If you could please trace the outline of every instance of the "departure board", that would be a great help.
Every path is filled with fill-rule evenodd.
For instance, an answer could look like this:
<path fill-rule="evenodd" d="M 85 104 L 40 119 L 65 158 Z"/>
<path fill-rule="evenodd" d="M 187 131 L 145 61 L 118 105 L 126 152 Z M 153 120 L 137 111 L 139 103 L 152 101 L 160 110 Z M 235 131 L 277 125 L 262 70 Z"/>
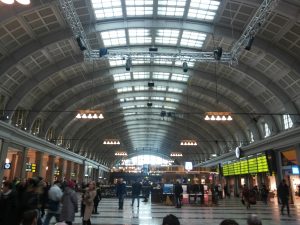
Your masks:
<path fill-rule="evenodd" d="M 224 164 L 223 167 L 223 176 L 228 176 L 229 175 L 228 172 L 228 164 Z"/>
<path fill-rule="evenodd" d="M 231 175 L 235 175 L 234 167 L 233 163 L 229 164 L 228 165 L 228 175 L 230 176 Z"/>
<path fill-rule="evenodd" d="M 257 165 L 258 169 L 258 172 L 268 172 L 269 170 L 267 160 L 266 155 L 261 156 L 257 157 L 257 161 L 258 167 Z"/>
<path fill-rule="evenodd" d="M 248 159 L 248 163 L 249 173 L 257 173 L 258 171 L 257 162 L 257 158 L 255 157 L 256 158 L 252 158 Z"/>
<path fill-rule="evenodd" d="M 248 166 L 248 161 L 247 160 L 243 160 L 241 161 L 240 162 L 241 170 L 241 174 L 248 174 L 249 173 Z"/>
<path fill-rule="evenodd" d="M 232 165 L 234 166 L 234 174 L 237 175 L 241 174 L 240 162 L 236 162 Z"/>

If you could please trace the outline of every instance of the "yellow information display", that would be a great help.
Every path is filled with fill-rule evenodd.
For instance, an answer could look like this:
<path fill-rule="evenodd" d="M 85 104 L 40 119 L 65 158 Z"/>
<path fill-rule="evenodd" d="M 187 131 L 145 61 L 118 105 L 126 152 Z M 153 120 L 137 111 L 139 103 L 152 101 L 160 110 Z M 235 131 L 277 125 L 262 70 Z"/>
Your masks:
<path fill-rule="evenodd" d="M 229 164 L 223 164 L 223 176 L 228 176 L 244 174 L 252 174 L 264 172 L 269 172 L 268 164 L 266 155 L 259 155 L 247 159 L 245 158 L 237 162 L 227 163 Z"/>

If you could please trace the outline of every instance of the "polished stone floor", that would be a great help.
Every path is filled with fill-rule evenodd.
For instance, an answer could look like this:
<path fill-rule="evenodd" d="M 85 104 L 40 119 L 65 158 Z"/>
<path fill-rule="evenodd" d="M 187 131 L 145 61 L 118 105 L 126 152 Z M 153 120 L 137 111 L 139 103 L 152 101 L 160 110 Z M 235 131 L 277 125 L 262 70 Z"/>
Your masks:
<path fill-rule="evenodd" d="M 220 200 L 217 206 L 213 206 L 185 205 L 181 208 L 176 208 L 173 206 L 167 206 L 160 204 L 151 204 L 151 202 L 140 202 L 140 208 L 130 206 L 131 200 L 126 198 L 123 210 L 118 210 L 118 203 L 116 198 L 110 198 L 108 199 L 102 199 L 99 205 L 99 215 L 93 215 L 91 220 L 93 225 L 103 224 L 126 225 L 136 224 L 149 225 L 161 225 L 163 217 L 170 213 L 175 215 L 179 218 L 181 225 L 218 225 L 223 220 L 227 218 L 234 219 L 241 225 L 246 225 L 246 218 L 252 214 L 257 214 L 262 219 L 263 225 L 300 225 L 300 207 L 298 206 L 291 205 L 291 216 L 284 215 L 280 216 L 280 206 L 271 201 L 268 205 L 264 205 L 261 201 L 247 210 L 241 203 L 240 199 L 235 198 Z M 81 224 L 81 218 L 77 216 L 74 224 L 78 225 Z"/>

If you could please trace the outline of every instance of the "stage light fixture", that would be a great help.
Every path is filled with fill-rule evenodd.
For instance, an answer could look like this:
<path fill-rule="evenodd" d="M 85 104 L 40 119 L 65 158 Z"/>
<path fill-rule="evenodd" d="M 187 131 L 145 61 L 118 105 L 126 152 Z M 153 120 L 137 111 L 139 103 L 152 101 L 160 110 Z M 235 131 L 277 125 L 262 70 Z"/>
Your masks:
<path fill-rule="evenodd" d="M 148 102 L 147 105 L 148 107 L 152 107 L 152 102 Z"/>
<path fill-rule="evenodd" d="M 222 47 L 217 47 L 219 48 L 215 49 L 213 53 L 214 55 L 215 60 L 220 60 L 222 56 Z"/>
<path fill-rule="evenodd" d="M 254 40 L 254 36 L 250 36 L 247 44 L 245 47 L 245 50 L 249 50 L 247 51 L 251 50 L 252 45 Z"/>
<path fill-rule="evenodd" d="M 148 82 L 148 87 L 152 88 L 153 86 L 154 88 L 154 82 Z"/>
<path fill-rule="evenodd" d="M 183 62 L 183 72 L 187 72 L 188 70 L 188 66 L 187 62 Z"/>
<path fill-rule="evenodd" d="M 132 67 L 132 62 L 131 58 L 127 58 L 125 67 L 126 69 L 126 71 L 130 71 L 131 65 Z"/>
<path fill-rule="evenodd" d="M 79 37 L 76 37 L 76 40 L 79 47 L 81 51 L 87 50 L 86 49 L 86 48 L 83 41 L 81 36 L 77 36 Z"/>

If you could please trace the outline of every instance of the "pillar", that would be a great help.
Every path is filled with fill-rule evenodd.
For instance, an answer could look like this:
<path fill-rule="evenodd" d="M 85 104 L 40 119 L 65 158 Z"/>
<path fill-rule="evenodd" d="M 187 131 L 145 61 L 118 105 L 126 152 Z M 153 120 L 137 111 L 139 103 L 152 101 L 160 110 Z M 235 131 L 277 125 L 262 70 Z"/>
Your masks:
<path fill-rule="evenodd" d="M 58 166 L 59 168 L 59 172 L 60 172 L 58 176 L 57 175 L 59 181 L 60 180 L 62 181 L 64 179 L 65 175 L 65 166 L 64 168 L 65 159 L 61 158 L 59 158 Z"/>
<path fill-rule="evenodd" d="M 70 161 L 67 161 L 66 171 L 65 174 L 65 178 L 66 180 L 70 180 L 74 178 L 71 177 L 72 168 L 72 164 L 74 164 Z"/>
<path fill-rule="evenodd" d="M 4 171 L 4 166 L 7 155 L 8 150 L 9 142 L 7 142 L 2 139 L 0 139 L 0 182 L 2 183 Z"/>
<path fill-rule="evenodd" d="M 18 156 L 17 154 L 13 154 L 12 157 L 12 159 L 10 163 L 11 163 L 11 167 L 9 175 L 8 180 L 12 181 L 17 176 L 16 171 L 17 173 L 18 160 Z"/>
<path fill-rule="evenodd" d="M 52 184 L 54 180 L 55 163 L 55 156 L 49 155 L 48 158 L 47 166 L 48 168 L 46 172 L 46 177 L 45 179 L 48 183 Z"/>
<path fill-rule="evenodd" d="M 43 158 L 44 153 L 40 152 L 36 152 L 36 163 L 35 161 L 36 165 L 36 169 L 35 176 L 42 176 Z"/>
<path fill-rule="evenodd" d="M 85 179 L 85 163 L 86 165 L 85 161 L 84 159 L 82 164 L 79 164 L 79 168 L 78 181 L 80 183 L 84 182 L 85 181 L 84 177 Z"/>
<path fill-rule="evenodd" d="M 18 161 L 17 170 L 18 170 L 17 174 L 19 174 L 21 180 L 25 179 L 26 177 L 26 166 L 27 158 L 28 148 L 26 147 L 24 147 L 22 151 L 17 153 L 18 155 Z"/>

